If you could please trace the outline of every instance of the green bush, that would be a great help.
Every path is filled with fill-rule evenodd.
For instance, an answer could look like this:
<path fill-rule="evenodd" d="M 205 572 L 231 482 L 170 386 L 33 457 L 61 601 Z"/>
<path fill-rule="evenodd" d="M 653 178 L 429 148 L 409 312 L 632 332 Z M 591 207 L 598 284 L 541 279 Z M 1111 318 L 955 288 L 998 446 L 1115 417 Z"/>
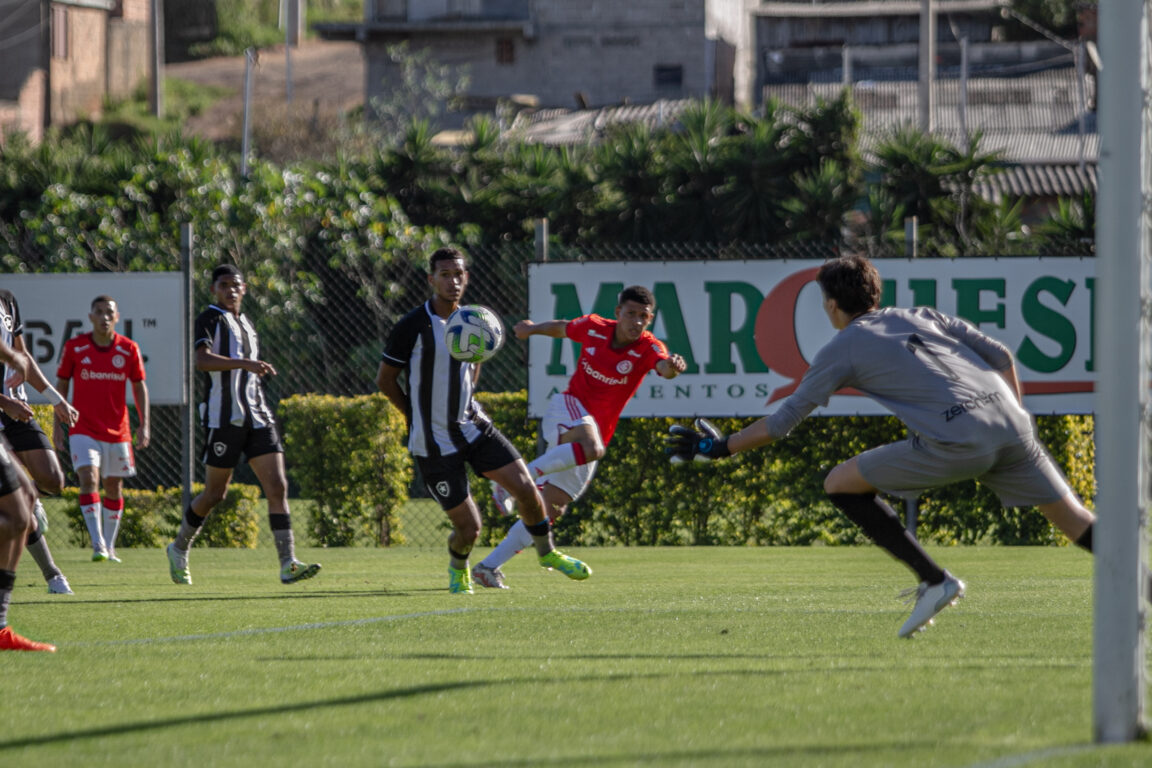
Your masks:
<path fill-rule="evenodd" d="M 354 397 L 340 397 L 310 394 L 294 396 L 280 402 L 279 412 L 284 422 L 286 454 L 290 476 L 299 484 L 301 494 L 315 503 L 307 529 L 311 541 L 318 546 L 342 546 L 370 542 L 382 546 L 403 543 L 399 522 L 401 509 L 408 496 L 408 486 L 411 476 L 410 459 L 405 446 L 406 428 L 403 417 L 382 394 Z"/>
<path fill-rule="evenodd" d="M 804 420 L 787 439 L 718 463 L 669 466 L 661 441 L 673 419 L 623 419 L 588 491 L 555 526 L 557 539 L 581 545 L 840 545 L 862 543 L 867 539 L 827 500 L 822 479 L 837 464 L 869 448 L 906 438 L 906 429 L 895 417 L 817 417 Z M 1049 544 L 1067 542 L 1034 508 L 1002 508 L 994 494 L 974 480 L 932 490 L 920 497 L 918 535 L 923 541 L 939 544 Z M 1045 416 L 1038 419 L 1040 435 L 1078 493 L 1088 500 L 1094 495 L 1092 421 L 1088 416 Z M 482 399 L 486 410 L 527 457 L 535 456 L 534 426 L 525 424 L 524 392 Z M 487 496 L 479 501 L 491 529 L 498 529 L 500 519 Z M 714 419 L 724 433 L 731 433 L 750 423 L 751 419 Z M 903 512 L 903 501 L 891 498 L 893 505 Z"/>
<path fill-rule="evenodd" d="M 161 487 L 154 490 L 124 489 L 125 506 L 117 539 L 117 548 L 161 546 L 175 536 L 183 516 L 182 489 Z M 195 544 L 201 546 L 231 548 L 255 548 L 258 542 L 260 527 L 257 510 L 261 490 L 256 486 L 232 483 L 226 499 L 214 509 L 207 519 Z M 60 496 L 68 502 L 68 521 L 71 543 L 82 548 L 89 547 L 91 542 L 79 505 L 77 488 L 66 488 Z M 193 495 L 202 492 L 203 484 L 194 484 Z"/>

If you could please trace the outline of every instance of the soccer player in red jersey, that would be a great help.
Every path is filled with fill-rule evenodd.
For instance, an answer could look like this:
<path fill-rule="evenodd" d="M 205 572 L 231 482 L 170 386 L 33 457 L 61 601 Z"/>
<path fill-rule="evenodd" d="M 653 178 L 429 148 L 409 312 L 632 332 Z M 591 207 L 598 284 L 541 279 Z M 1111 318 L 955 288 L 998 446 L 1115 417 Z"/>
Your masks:
<path fill-rule="evenodd" d="M 115 543 L 123 510 L 123 480 L 136 474 L 126 396 L 126 382 L 131 384 L 139 424 L 136 437 L 138 448 L 147 448 L 150 442 L 150 407 L 142 357 L 138 345 L 115 330 L 120 317 L 116 301 L 102 294 L 92 301 L 89 317 L 93 331 L 69 339 L 64 345 L 57 373 L 57 387 L 67 398 L 71 381 L 75 379 L 71 402 L 80 412 L 80 417 L 69 433 L 68 440 L 73 466 L 79 478 L 80 506 L 93 545 L 93 561 L 121 562 L 116 554 Z M 56 445 L 63 445 L 63 425 L 56 423 Z M 102 477 L 104 496 L 99 495 Z"/>
<path fill-rule="evenodd" d="M 570 321 L 558 319 L 537 323 L 524 319 L 513 328 L 518 339 L 536 335 L 571 339 L 583 345 L 567 390 L 553 395 L 540 426 L 547 450 L 527 465 L 541 490 L 547 515 L 553 521 L 562 515 L 569 504 L 583 494 L 616 429 L 620 414 L 650 369 L 669 380 L 683 372 L 686 364 L 681 355 L 669 354 L 664 344 L 647 330 L 655 315 L 655 299 L 647 287 L 631 286 L 620 293 L 614 321 L 592 313 Z M 519 520 L 492 552 L 473 569 L 473 580 L 487 587 L 506 588 L 501 566 L 532 541 Z M 493 483 L 493 498 L 505 515 L 512 512 L 512 500 L 500 485 Z"/>

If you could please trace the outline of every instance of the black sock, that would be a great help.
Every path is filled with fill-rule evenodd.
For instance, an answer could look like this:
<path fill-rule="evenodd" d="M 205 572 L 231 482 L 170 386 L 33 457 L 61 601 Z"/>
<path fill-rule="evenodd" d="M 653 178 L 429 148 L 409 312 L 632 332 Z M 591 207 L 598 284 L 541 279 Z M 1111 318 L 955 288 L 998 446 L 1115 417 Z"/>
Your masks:
<path fill-rule="evenodd" d="M 1084 532 L 1076 539 L 1074 543 L 1087 551 L 1091 553 L 1093 550 L 1093 542 L 1092 538 L 1093 532 L 1093 524 L 1090 523 Z"/>
<path fill-rule="evenodd" d="M 462 553 L 457 552 L 450 546 L 448 549 L 450 556 L 450 567 L 459 570 L 463 570 L 467 568 L 468 564 L 468 560 L 470 552 Z"/>
<path fill-rule="evenodd" d="M 894 510 L 877 496 L 870 494 L 829 494 L 830 500 L 872 540 L 916 573 L 920 580 L 932 584 L 940 583 L 945 577 L 944 572 L 923 549 L 917 540 L 907 531 Z"/>

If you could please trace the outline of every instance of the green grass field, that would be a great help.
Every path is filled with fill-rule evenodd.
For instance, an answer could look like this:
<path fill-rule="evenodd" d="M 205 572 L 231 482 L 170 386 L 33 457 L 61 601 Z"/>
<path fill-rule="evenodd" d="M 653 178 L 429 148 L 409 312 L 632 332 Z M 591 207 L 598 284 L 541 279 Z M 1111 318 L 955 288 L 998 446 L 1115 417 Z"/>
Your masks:
<path fill-rule="evenodd" d="M 894 636 L 908 611 L 894 596 L 912 579 L 875 548 L 623 549 L 577 550 L 596 570 L 589 582 L 577 583 L 540 569 L 524 554 L 505 567 L 514 589 L 454 597 L 446 592 L 446 558 L 441 548 L 304 550 L 325 566 L 316 580 L 282 587 L 272 550 L 195 550 L 191 562 L 194 587 L 172 585 L 162 550 L 124 550 L 122 565 L 87 562 L 87 551 L 68 548 L 56 553 L 77 595 L 49 596 L 31 558 L 21 561 L 11 623 L 26 635 L 58 644 L 58 654 L 0 653 L 0 766 L 9 766 L 593 766 L 1143 766 L 1152 764 L 1152 744 L 1095 747 L 1091 742 L 1091 559 L 1074 549 L 957 548 L 939 552 L 944 563 L 968 582 L 968 596 L 913 641 Z"/>

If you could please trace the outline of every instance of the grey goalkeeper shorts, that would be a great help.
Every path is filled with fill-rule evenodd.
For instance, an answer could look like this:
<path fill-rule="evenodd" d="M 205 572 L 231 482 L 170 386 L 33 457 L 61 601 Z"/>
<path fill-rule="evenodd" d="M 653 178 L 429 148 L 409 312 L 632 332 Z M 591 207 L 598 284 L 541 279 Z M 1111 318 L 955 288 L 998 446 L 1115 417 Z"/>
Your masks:
<path fill-rule="evenodd" d="M 1072 490 L 1050 454 L 1034 435 L 1020 435 L 1017 440 L 994 448 L 984 446 L 941 443 L 918 436 L 869 450 L 858 456 L 858 467 L 865 480 L 886 493 L 907 498 L 929 489 L 969 479 L 977 479 L 992 490 L 1006 507 L 1042 505 L 1060 500 Z"/>

